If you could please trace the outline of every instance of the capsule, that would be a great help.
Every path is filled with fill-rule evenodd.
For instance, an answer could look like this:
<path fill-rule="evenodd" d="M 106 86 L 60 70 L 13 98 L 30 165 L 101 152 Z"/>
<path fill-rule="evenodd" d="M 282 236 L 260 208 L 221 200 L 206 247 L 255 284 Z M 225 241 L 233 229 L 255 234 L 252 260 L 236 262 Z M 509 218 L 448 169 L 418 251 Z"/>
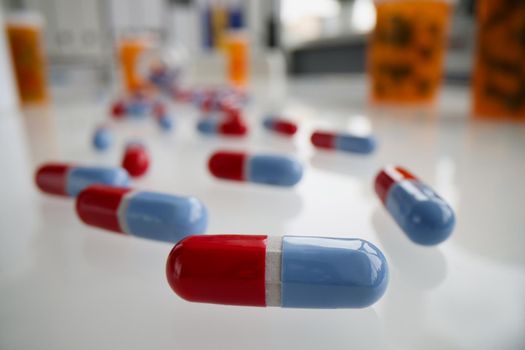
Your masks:
<path fill-rule="evenodd" d="M 149 167 L 150 161 L 150 157 L 148 152 L 144 145 L 138 142 L 129 142 L 125 149 L 123 158 L 122 163 L 122 167 L 127 170 L 129 174 L 133 177 L 137 177 L 141 176 L 145 174 Z"/>
<path fill-rule="evenodd" d="M 96 149 L 100 151 L 104 151 L 110 148 L 113 143 L 113 137 L 112 133 L 109 128 L 105 127 L 98 127 L 95 131 L 93 135 L 92 141 L 93 145 Z"/>
<path fill-rule="evenodd" d="M 243 152 L 220 151 L 213 154 L 208 161 L 208 167 L 211 173 L 216 177 L 223 179 L 252 182 L 256 183 L 280 186 L 293 186 L 301 180 L 303 173 L 303 165 L 297 160 L 290 157 L 278 155 L 249 155 Z"/>
<path fill-rule="evenodd" d="M 62 163 L 48 163 L 41 166 L 37 171 L 35 177 L 35 181 L 38 188 L 42 191 L 46 193 L 57 195 L 74 197 L 85 188 L 94 184 L 102 184 L 110 186 L 127 186 L 129 183 L 129 175 L 124 169 L 116 167 L 92 167 L 78 166 Z"/>
<path fill-rule="evenodd" d="M 208 135 L 215 135 L 238 136 L 244 136 L 248 130 L 246 125 L 242 118 L 229 118 L 225 120 L 221 120 L 220 118 L 207 118 L 199 121 L 197 125 L 197 129 L 201 134 Z"/>
<path fill-rule="evenodd" d="M 207 211 L 204 205 L 197 199 L 193 197 L 184 197 L 151 192 L 134 191 L 128 188 L 118 188 L 99 185 L 95 185 L 87 188 L 78 195 L 76 202 L 76 211 L 80 219 L 88 225 L 120 233 L 156 240 L 175 243 L 189 235 L 205 233 L 207 225 Z"/>
<path fill-rule="evenodd" d="M 444 241 L 450 236 L 455 224 L 455 216 L 451 207 L 437 194 L 429 187 L 404 168 L 388 166 L 382 169 L 375 179 L 375 190 L 380 199 L 394 219 L 401 228 L 413 242 L 423 245 L 435 245 Z"/>
<path fill-rule="evenodd" d="M 157 121 L 160 128 L 165 131 L 171 131 L 174 127 L 174 122 L 172 117 L 168 115 L 164 115 L 157 118 Z"/>
<path fill-rule="evenodd" d="M 111 116 L 115 119 L 119 119 L 123 118 L 126 113 L 126 106 L 124 102 L 125 101 L 119 100 L 112 105 L 111 110 Z"/>
<path fill-rule="evenodd" d="M 360 239 L 292 236 L 206 235 L 189 237 L 179 242 L 172 250 L 167 260 L 166 272 L 168 282 L 176 294 L 187 301 L 218 304 L 249 306 L 272 306 L 294 308 L 316 308 L 321 309 L 344 308 L 361 308 L 369 306 L 376 302 L 384 293 L 388 283 L 388 266 L 385 258 L 379 249 L 369 242 Z"/>
<path fill-rule="evenodd" d="M 376 142 L 374 136 L 359 136 L 341 133 L 335 133 L 319 131 L 315 131 L 311 136 L 311 142 L 315 147 L 323 149 L 334 149 L 353 153 L 368 154 L 373 152 L 376 147 Z"/>
<path fill-rule="evenodd" d="M 268 117 L 263 120 L 263 127 L 268 130 L 280 134 L 288 136 L 293 136 L 297 131 L 297 125 L 293 122 L 278 118 L 272 117 Z"/>

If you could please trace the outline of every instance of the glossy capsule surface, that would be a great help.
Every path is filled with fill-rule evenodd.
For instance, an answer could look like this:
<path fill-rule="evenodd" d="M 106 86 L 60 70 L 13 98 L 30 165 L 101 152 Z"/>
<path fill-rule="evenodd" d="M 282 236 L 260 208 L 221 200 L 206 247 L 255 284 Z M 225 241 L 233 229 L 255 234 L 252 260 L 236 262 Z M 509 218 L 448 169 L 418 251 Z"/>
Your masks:
<path fill-rule="evenodd" d="M 372 153 L 376 147 L 376 142 L 374 137 L 370 136 L 359 136 L 343 133 L 336 133 L 320 131 L 315 131 L 311 136 L 311 142 L 315 147 L 323 149 L 333 149 L 347 152 L 365 154 Z"/>
<path fill-rule="evenodd" d="M 42 191 L 46 193 L 57 195 L 74 197 L 85 188 L 94 184 L 103 184 L 111 186 L 127 186 L 129 183 L 129 175 L 124 169 L 116 167 L 97 167 L 79 166 L 63 163 L 48 163 L 39 167 L 35 175 L 35 181 L 38 188 Z"/>
<path fill-rule="evenodd" d="M 256 183 L 280 186 L 293 186 L 301 180 L 303 173 L 303 166 L 299 161 L 291 157 L 276 155 L 267 155 L 263 154 L 257 155 L 249 155 L 243 152 L 220 151 L 213 154 L 208 161 L 208 167 L 211 173 L 216 177 L 223 179 L 252 182 Z"/>
<path fill-rule="evenodd" d="M 379 249 L 369 242 L 360 239 L 292 236 L 240 235 L 204 235 L 189 237 L 179 242 L 172 250 L 167 260 L 166 272 L 168 282 L 173 290 L 183 299 L 194 302 L 250 306 L 270 306 L 300 308 L 361 308 L 373 305 L 384 293 L 388 283 L 388 266 L 385 258 Z"/>
<path fill-rule="evenodd" d="M 221 120 L 217 118 L 207 118 L 199 121 L 197 125 L 197 129 L 201 134 L 208 135 L 214 135 L 237 136 L 242 136 L 246 135 L 248 130 L 246 125 L 242 119 L 235 119 Z"/>
<path fill-rule="evenodd" d="M 113 135 L 110 129 L 106 127 L 97 127 L 93 135 L 92 141 L 94 148 L 100 151 L 104 151 L 110 148 L 113 143 Z"/>
<path fill-rule="evenodd" d="M 432 189 L 417 178 L 407 170 L 401 167 L 394 167 L 390 166 L 382 169 L 375 179 L 375 190 L 380 199 L 394 219 L 401 228 L 413 242 L 423 245 L 433 245 L 441 243 L 451 235 L 455 224 L 455 214 L 451 207 Z"/>
<path fill-rule="evenodd" d="M 88 225 L 126 234 L 144 238 L 175 243 L 189 235 L 205 233 L 207 225 L 207 210 L 201 201 L 193 197 L 185 197 L 153 192 L 135 191 L 129 188 L 119 188 L 97 185 L 87 188 L 78 195 L 76 203 L 76 211 L 80 219 Z"/>
<path fill-rule="evenodd" d="M 269 116 L 263 119 L 263 125 L 266 130 L 272 131 L 276 133 L 288 136 L 292 136 L 296 133 L 298 128 L 296 124 L 290 121 L 283 119 Z"/>
<path fill-rule="evenodd" d="M 133 177 L 138 177 L 144 175 L 147 171 L 149 167 L 150 163 L 150 156 L 145 146 L 138 142 L 131 142 L 127 144 L 125 149 L 122 161 L 122 167 L 127 170 L 129 174 Z"/>

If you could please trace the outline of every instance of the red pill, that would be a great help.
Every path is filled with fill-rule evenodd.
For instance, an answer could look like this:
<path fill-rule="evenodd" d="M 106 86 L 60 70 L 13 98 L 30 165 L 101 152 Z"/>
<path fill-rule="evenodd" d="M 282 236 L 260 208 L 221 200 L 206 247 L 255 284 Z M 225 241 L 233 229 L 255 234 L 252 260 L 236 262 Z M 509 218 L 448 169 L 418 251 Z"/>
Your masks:
<path fill-rule="evenodd" d="M 127 170 L 129 174 L 133 177 L 138 177 L 144 175 L 149 168 L 150 160 L 149 154 L 145 147 L 142 144 L 133 142 L 127 145 L 125 150 L 124 155 L 122 162 L 122 167 Z"/>
<path fill-rule="evenodd" d="M 294 123 L 283 119 L 272 117 L 268 117 L 263 120 L 263 125 L 267 130 L 276 132 L 283 135 L 290 136 L 294 135 L 297 131 L 297 125 Z"/>
<path fill-rule="evenodd" d="M 112 106 L 111 111 L 111 115 L 116 119 L 120 119 L 125 115 L 126 111 L 126 106 L 124 102 L 122 101 L 116 101 Z"/>

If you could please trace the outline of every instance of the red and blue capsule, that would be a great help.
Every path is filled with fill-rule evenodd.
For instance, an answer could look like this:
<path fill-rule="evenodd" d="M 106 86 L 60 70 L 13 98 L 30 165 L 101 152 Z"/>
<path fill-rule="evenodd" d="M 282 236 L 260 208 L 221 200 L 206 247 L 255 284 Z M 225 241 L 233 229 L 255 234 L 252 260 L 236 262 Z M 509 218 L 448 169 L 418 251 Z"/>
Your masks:
<path fill-rule="evenodd" d="M 200 120 L 197 125 L 197 129 L 201 134 L 206 135 L 220 135 L 234 137 L 241 137 L 247 134 L 248 128 L 242 117 L 234 116 L 229 115 L 226 119 L 214 117 Z"/>
<path fill-rule="evenodd" d="M 311 143 L 316 147 L 322 149 L 331 149 L 354 153 L 367 154 L 372 153 L 376 147 L 376 139 L 372 136 L 359 136 L 346 133 L 336 133 L 324 131 L 315 131 L 311 136 Z"/>
<path fill-rule="evenodd" d="M 49 194 L 74 197 L 85 188 L 94 184 L 102 184 L 112 186 L 129 186 L 129 174 L 124 169 L 116 167 L 97 167 L 81 166 L 64 163 L 48 163 L 39 167 L 35 175 L 35 181 L 38 188 L 42 191 Z"/>
<path fill-rule="evenodd" d="M 76 211 L 79 217 L 85 224 L 115 232 L 149 239 L 175 243 L 189 235 L 200 234 L 205 232 L 208 220 L 207 210 L 203 203 L 194 197 L 186 197 L 160 193 L 140 191 L 136 191 L 129 188 L 95 185 L 87 188 L 78 195 L 76 202 Z"/>
<path fill-rule="evenodd" d="M 296 124 L 291 121 L 284 119 L 272 116 L 267 116 L 269 117 L 264 118 L 262 124 L 265 129 L 282 135 L 289 136 L 293 136 L 297 132 L 298 128 Z"/>
<path fill-rule="evenodd" d="M 435 191 L 415 177 L 410 171 L 398 166 L 389 166 L 382 169 L 376 177 L 374 185 L 377 194 L 388 211 L 400 227 L 413 242 L 423 245 L 436 245 L 446 240 L 451 234 L 455 225 L 455 215 L 453 209 Z"/>
<path fill-rule="evenodd" d="M 187 301 L 193 302 L 245 306 L 330 309 L 337 308 L 363 308 L 371 305 L 381 298 L 387 287 L 389 274 L 387 262 L 381 251 L 371 243 L 361 239 L 295 236 L 239 235 L 204 235 L 188 237 L 178 243 L 172 250 L 167 260 L 166 271 L 168 283 L 176 294 Z"/>
<path fill-rule="evenodd" d="M 280 155 L 262 154 L 250 155 L 244 152 L 228 151 L 217 151 L 209 158 L 208 165 L 209 170 L 215 177 L 228 180 L 243 181 L 271 185 L 288 187 L 296 185 L 302 179 L 303 173 L 303 165 L 296 159 L 291 157 Z"/>

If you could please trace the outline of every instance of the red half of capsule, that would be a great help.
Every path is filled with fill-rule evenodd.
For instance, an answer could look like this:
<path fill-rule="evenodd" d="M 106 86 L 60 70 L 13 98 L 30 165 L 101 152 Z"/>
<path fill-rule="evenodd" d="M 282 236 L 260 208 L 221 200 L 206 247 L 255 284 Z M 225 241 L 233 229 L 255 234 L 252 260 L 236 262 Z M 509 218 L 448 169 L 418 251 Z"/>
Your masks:
<path fill-rule="evenodd" d="M 383 168 L 378 174 L 375 179 L 374 187 L 377 194 L 383 203 L 385 203 L 388 195 L 388 192 L 394 183 L 404 180 L 417 179 L 414 175 L 407 170 L 401 167 L 388 166 Z"/>
<path fill-rule="evenodd" d="M 241 136 L 246 134 L 247 132 L 247 127 L 245 123 L 242 119 L 243 118 L 231 118 L 224 122 L 219 125 L 219 132 L 220 134 L 229 135 Z"/>
<path fill-rule="evenodd" d="M 245 153 L 239 152 L 215 152 L 210 158 L 208 162 L 208 167 L 211 173 L 218 178 L 234 180 L 240 181 L 244 181 L 245 179 L 244 169 L 246 160 L 247 157 Z"/>
<path fill-rule="evenodd" d="M 35 176 L 35 180 L 36 184 L 41 191 L 52 194 L 65 196 L 69 195 L 66 192 L 66 184 L 68 172 L 71 166 L 66 164 L 56 163 L 50 163 L 40 167 L 37 171 Z"/>
<path fill-rule="evenodd" d="M 94 185 L 80 192 L 76 200 L 76 211 L 81 220 L 88 225 L 110 230 L 116 232 L 123 233 L 123 228 L 120 226 L 118 218 L 118 210 L 123 196 L 132 189 L 126 188 L 122 188 Z"/>
<path fill-rule="evenodd" d="M 122 163 L 122 167 L 128 171 L 131 176 L 136 177 L 143 175 L 147 170 L 149 166 L 149 155 L 145 147 L 139 144 L 133 144 L 126 147 Z"/>
<path fill-rule="evenodd" d="M 189 301 L 233 305 L 266 306 L 265 283 L 266 235 L 255 236 L 223 235 L 218 235 L 212 237 L 194 236 L 188 237 L 179 242 L 172 250 L 167 261 L 166 271 L 168 282 L 173 290 L 181 297 Z"/>
<path fill-rule="evenodd" d="M 311 135 L 311 140 L 312 144 L 319 148 L 331 149 L 335 148 L 335 139 L 337 137 L 333 134 L 325 132 L 321 132 L 317 131 Z"/>
<path fill-rule="evenodd" d="M 275 120 L 274 124 L 273 125 L 273 129 L 277 132 L 288 135 L 293 135 L 297 132 L 297 128 L 298 129 L 296 124 L 288 121 L 282 120 L 278 119 L 280 120 Z"/>

